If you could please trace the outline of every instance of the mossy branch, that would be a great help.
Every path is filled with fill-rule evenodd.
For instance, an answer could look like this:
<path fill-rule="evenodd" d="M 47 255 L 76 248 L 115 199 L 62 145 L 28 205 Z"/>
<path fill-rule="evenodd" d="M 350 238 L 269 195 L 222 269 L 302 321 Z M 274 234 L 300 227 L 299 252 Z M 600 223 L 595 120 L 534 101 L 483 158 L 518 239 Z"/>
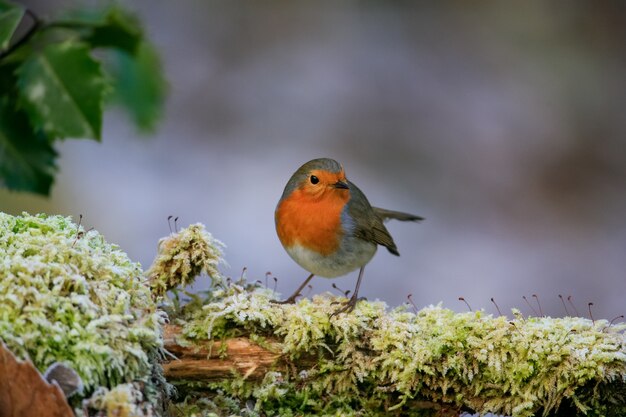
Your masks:
<path fill-rule="evenodd" d="M 333 315 L 342 299 L 322 294 L 290 306 L 273 303 L 276 293 L 242 278 L 234 282 L 223 277 L 216 268 L 222 258 L 221 245 L 198 223 L 162 239 L 157 258 L 146 274 L 117 247 L 107 243 L 97 231 L 86 231 L 62 216 L 0 215 L 0 312 L 0 338 L 20 357 L 29 356 L 40 370 L 59 361 L 82 377 L 86 391 L 71 401 L 77 415 L 116 415 L 209 416 L 238 415 L 246 417 L 328 415 L 355 416 L 456 416 L 462 411 L 501 414 L 515 417 L 546 416 L 626 416 L 626 324 L 580 318 L 524 317 L 516 310 L 511 317 L 486 315 L 483 311 L 459 313 L 433 305 L 413 313 L 402 307 L 391 310 L 382 302 L 359 302 L 353 312 Z M 189 294 L 191 302 L 181 306 L 179 296 L 169 301 L 168 290 L 191 284 L 200 271 L 209 275 L 213 285 L 207 293 Z M 162 352 L 162 329 L 167 349 L 176 357 L 162 364 L 169 381 L 178 387 L 180 396 L 174 398 L 156 362 Z M 172 325 L 163 325 L 166 318 L 160 308 L 167 307 Z M 160 412 L 161 399 L 169 401 L 172 409 Z"/>
<path fill-rule="evenodd" d="M 249 415 L 429 415 L 435 410 L 438 415 L 457 415 L 462 411 L 502 414 L 516 417 L 574 415 L 620 416 L 626 414 L 626 325 L 578 318 L 523 317 L 517 310 L 510 319 L 504 316 L 494 317 L 481 311 L 460 314 L 432 305 L 414 314 L 402 308 L 389 311 L 384 303 L 361 301 L 350 314 L 333 314 L 343 299 L 325 295 L 303 300 L 294 305 L 273 304 L 274 293 L 242 278 L 235 282 L 224 280 L 214 268 L 209 273 L 215 284 L 204 300 L 198 298 L 172 315 L 178 325 L 166 327 L 165 346 L 179 358 L 163 364 L 165 375 L 185 393 L 204 388 L 198 398 L 205 402 L 217 398 L 235 405 L 231 412 Z M 165 287 L 188 282 L 193 273 L 181 274 L 186 269 L 175 265 L 193 265 L 202 270 L 208 259 L 215 266 L 221 254 L 210 236 L 198 225 L 182 231 L 160 246 L 160 253 L 151 270 L 153 290 L 162 288 L 158 283 L 169 282 Z"/>
<path fill-rule="evenodd" d="M 389 312 L 381 302 L 360 302 L 353 313 L 333 316 L 338 299 L 324 295 L 302 300 L 297 305 L 278 305 L 271 302 L 272 293 L 263 289 L 252 290 L 232 284 L 226 289 L 213 292 L 214 299 L 182 322 L 182 327 L 171 328 L 165 345 L 181 356 L 164 367 L 169 381 L 184 388 L 190 382 L 223 392 L 241 401 L 254 401 L 258 408 L 269 415 L 281 415 L 283 408 L 297 410 L 298 415 L 426 415 L 434 409 L 441 414 L 462 412 L 493 413 L 514 416 L 600 415 L 619 416 L 626 412 L 626 354 L 623 324 L 613 325 L 605 321 L 576 318 L 523 317 L 516 311 L 513 318 L 496 317 L 480 312 L 458 313 L 436 306 L 426 308 L 414 314 L 401 308 Z M 194 363 L 202 369 L 193 372 Z"/>
<path fill-rule="evenodd" d="M 176 357 L 170 358 L 162 364 L 165 378 L 173 384 L 206 384 L 241 379 L 249 381 L 261 382 L 269 372 L 278 369 L 282 369 L 287 373 L 289 368 L 301 372 L 305 372 L 316 364 L 315 357 L 303 358 L 294 365 L 285 355 L 280 353 L 282 345 L 276 340 L 263 340 L 260 344 L 247 337 L 236 337 L 221 341 L 214 341 L 203 343 L 188 343 L 182 333 L 182 327 L 175 325 L 165 325 L 164 330 L 164 347 Z M 411 405 L 417 409 L 430 410 L 438 410 L 441 417 L 445 417 L 449 410 L 451 416 L 458 416 L 458 409 L 444 404 L 439 404 L 429 401 L 413 401 Z"/>

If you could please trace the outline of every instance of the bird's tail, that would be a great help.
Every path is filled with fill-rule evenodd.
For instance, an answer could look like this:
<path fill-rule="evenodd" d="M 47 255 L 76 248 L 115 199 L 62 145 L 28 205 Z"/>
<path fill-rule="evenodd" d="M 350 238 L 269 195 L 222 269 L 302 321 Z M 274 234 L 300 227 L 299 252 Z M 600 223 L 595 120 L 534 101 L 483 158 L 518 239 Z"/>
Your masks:
<path fill-rule="evenodd" d="M 391 219 L 403 221 L 421 221 L 425 219 L 423 217 L 407 213 L 385 209 L 373 207 L 374 212 L 384 221 Z"/>

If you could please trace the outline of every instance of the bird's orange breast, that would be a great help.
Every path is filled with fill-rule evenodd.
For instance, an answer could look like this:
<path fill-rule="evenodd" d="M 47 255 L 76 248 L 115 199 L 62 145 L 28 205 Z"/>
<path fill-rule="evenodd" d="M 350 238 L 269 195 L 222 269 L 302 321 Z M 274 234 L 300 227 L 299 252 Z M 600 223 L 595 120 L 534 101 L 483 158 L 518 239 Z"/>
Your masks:
<path fill-rule="evenodd" d="M 343 232 L 341 221 L 341 213 L 350 196 L 347 192 L 331 192 L 325 193 L 320 196 L 312 196 L 301 190 L 295 190 L 286 198 L 281 201 L 276 210 L 275 216 L 277 233 L 284 247 L 289 247 L 298 244 L 326 256 L 335 252 L 339 246 Z"/>

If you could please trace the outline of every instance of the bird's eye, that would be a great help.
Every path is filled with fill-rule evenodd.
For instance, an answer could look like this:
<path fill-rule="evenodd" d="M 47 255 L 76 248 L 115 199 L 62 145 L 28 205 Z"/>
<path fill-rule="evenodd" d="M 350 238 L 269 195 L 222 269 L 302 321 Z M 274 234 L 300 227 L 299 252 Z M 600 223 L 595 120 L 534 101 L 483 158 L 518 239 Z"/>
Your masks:
<path fill-rule="evenodd" d="M 319 178 L 314 175 L 311 175 L 310 178 L 310 182 L 315 185 L 319 183 Z"/>

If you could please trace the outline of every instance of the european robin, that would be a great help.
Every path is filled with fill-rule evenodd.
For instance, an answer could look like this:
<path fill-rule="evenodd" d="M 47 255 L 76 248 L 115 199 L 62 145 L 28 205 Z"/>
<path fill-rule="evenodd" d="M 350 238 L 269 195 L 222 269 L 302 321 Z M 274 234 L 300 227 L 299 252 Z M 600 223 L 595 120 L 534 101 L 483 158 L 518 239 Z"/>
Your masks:
<path fill-rule="evenodd" d="M 412 214 L 372 207 L 363 192 L 354 184 L 347 179 L 343 167 L 333 159 L 322 158 L 309 161 L 300 167 L 292 176 L 286 185 L 275 212 L 275 220 L 278 237 L 287 252 L 293 260 L 311 274 L 292 295 L 280 303 L 293 303 L 302 290 L 315 275 L 328 278 L 338 277 L 360 268 L 355 289 L 347 304 L 335 313 L 353 310 L 358 300 L 358 293 L 365 265 L 372 259 L 379 245 L 385 246 L 390 253 L 400 256 L 392 237 L 383 223 L 386 219 L 395 219 L 403 221 L 418 221 L 424 218 Z"/>

